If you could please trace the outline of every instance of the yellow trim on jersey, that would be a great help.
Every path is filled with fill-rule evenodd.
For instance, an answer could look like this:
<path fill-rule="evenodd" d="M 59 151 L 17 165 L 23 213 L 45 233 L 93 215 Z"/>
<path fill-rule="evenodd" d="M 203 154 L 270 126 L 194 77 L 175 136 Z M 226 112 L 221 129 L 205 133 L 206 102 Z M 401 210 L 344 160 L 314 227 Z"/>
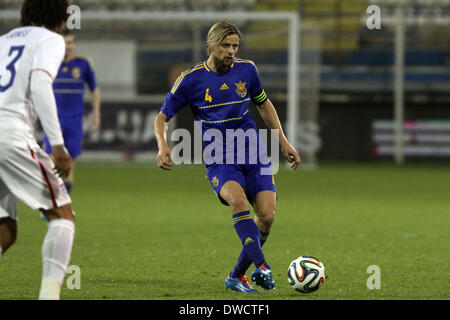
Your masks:
<path fill-rule="evenodd" d="M 239 103 L 245 102 L 250 100 L 250 98 L 249 98 L 242 100 L 238 101 L 234 101 L 218 104 L 211 105 L 200 107 L 198 108 L 200 109 L 204 109 L 216 107 L 228 105 Z"/>
<path fill-rule="evenodd" d="M 256 64 L 251 60 L 243 59 L 239 58 L 235 58 L 234 61 L 234 62 L 239 63 L 248 63 L 252 64 L 256 69 Z"/>
<path fill-rule="evenodd" d="M 192 68 L 193 69 L 188 69 L 182 72 L 175 82 L 171 90 L 171 93 L 174 95 L 178 87 L 181 83 L 185 76 L 193 72 L 201 69 L 205 67 L 204 66 L 203 64 L 198 64 L 198 65 Z"/>
<path fill-rule="evenodd" d="M 249 109 L 247 109 L 243 114 L 241 117 L 232 118 L 228 118 L 228 119 L 212 121 L 202 120 L 201 121 L 205 123 L 221 123 L 235 120 L 239 120 L 243 118 L 249 111 Z"/>
<path fill-rule="evenodd" d="M 76 58 L 85 60 L 86 61 L 87 61 L 90 66 L 91 70 L 94 71 L 94 64 L 92 59 L 90 58 L 92 57 L 80 55 L 79 54 L 75 54 L 74 59 Z"/>
<path fill-rule="evenodd" d="M 203 65 L 208 72 L 210 71 L 210 70 L 207 65 L 205 60 L 203 63 Z"/>

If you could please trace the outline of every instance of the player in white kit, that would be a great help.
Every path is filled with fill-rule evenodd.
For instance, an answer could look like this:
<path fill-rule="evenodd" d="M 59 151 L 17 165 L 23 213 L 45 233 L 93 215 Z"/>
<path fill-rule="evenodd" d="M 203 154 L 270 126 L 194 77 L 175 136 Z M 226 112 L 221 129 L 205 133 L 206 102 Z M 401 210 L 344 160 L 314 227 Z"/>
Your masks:
<path fill-rule="evenodd" d="M 42 246 L 43 271 L 39 299 L 59 299 L 61 286 L 69 263 L 75 229 L 71 200 L 66 191 L 61 177 L 66 177 L 71 167 L 70 157 L 64 147 L 64 143 L 57 115 L 56 104 L 52 88 L 52 84 L 65 53 L 65 43 L 63 37 L 56 32 L 61 32 L 68 17 L 67 12 L 68 0 L 24 0 L 21 12 L 21 27 L 12 30 L 7 34 L 0 36 L 0 258 L 15 241 L 17 233 L 17 201 L 21 200 L 31 208 L 40 210 L 48 220 L 48 230 Z M 54 157 L 54 163 L 38 145 L 33 134 L 34 123 L 39 117 L 42 126 L 49 139 Z"/>

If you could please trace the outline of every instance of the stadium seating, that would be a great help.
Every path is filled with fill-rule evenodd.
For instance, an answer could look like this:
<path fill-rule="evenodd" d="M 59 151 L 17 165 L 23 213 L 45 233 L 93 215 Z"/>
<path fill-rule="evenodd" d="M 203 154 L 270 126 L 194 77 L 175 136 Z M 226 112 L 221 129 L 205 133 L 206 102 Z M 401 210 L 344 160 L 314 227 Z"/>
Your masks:
<path fill-rule="evenodd" d="M 371 4 L 377 4 L 383 7 L 383 20 L 393 16 L 396 0 L 215 0 L 73 0 L 72 4 L 79 5 L 82 10 L 117 11 L 169 10 L 180 11 L 246 11 L 298 11 L 302 21 L 313 27 L 302 31 L 302 56 L 307 55 L 309 51 L 320 50 L 324 81 L 341 76 L 344 79 L 372 78 L 376 81 L 384 81 L 391 78 L 393 59 L 393 41 L 394 31 L 391 26 L 383 24 L 383 31 L 367 30 L 364 22 L 367 6 Z M 450 57 L 448 52 L 450 33 L 446 27 L 435 28 L 432 24 L 417 28 L 411 27 L 407 29 L 406 64 L 410 73 L 409 79 L 448 81 L 446 75 Z M 102 22 L 89 21 L 84 24 L 90 26 L 83 29 L 83 37 L 87 39 L 107 38 L 122 39 L 133 38 L 144 43 L 174 43 L 190 41 L 192 34 L 192 26 L 188 24 L 174 24 L 168 23 L 153 24 L 151 28 L 144 24 L 120 22 L 113 24 Z M 264 23 L 254 22 L 239 25 L 245 35 L 251 35 L 245 38 L 245 49 L 257 48 L 256 53 L 251 52 L 251 56 L 263 64 L 286 64 L 287 26 L 286 22 L 269 21 Z M 411 5 L 408 10 L 415 15 L 433 15 L 436 9 L 449 19 L 450 0 L 411 0 Z M 147 60 L 147 54 L 142 54 L 143 62 L 150 61 L 154 64 L 158 64 L 158 59 L 165 61 L 174 54 L 172 48 L 167 48 L 167 54 L 151 55 L 151 59 Z M 18 0 L 0 0 L 0 9 L 18 9 L 22 1 Z M 188 57 L 192 55 L 191 49 L 186 46 L 176 52 L 179 56 Z M 207 30 L 204 25 L 201 30 L 202 38 Z M 170 33 L 165 32 L 170 24 Z M 7 23 L 0 27 L 7 28 Z M 317 33 L 321 40 L 317 41 Z"/>
<path fill-rule="evenodd" d="M 247 10 L 258 0 L 220 0 L 216 1 L 206 0 L 75 0 L 71 3 L 78 6 L 83 10 L 146 10 L 185 10 Z M 0 0 L 0 9 L 12 9 L 19 8 L 21 4 L 21 1 L 15 0 Z"/>

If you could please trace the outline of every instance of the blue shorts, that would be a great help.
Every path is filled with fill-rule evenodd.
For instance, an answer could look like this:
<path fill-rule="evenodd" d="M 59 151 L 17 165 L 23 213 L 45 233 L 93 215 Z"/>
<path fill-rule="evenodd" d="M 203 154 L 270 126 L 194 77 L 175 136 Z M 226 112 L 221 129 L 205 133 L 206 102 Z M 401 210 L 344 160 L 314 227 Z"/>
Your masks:
<path fill-rule="evenodd" d="M 221 203 L 228 206 L 228 203 L 221 197 L 219 193 L 223 185 L 228 181 L 236 181 L 242 186 L 246 194 L 248 200 L 253 206 L 253 201 L 257 193 L 261 191 L 268 191 L 266 190 L 277 192 L 273 175 L 261 175 L 261 168 L 270 168 L 270 165 L 245 165 L 223 164 L 209 166 L 206 176 L 214 190 L 218 196 Z"/>
<path fill-rule="evenodd" d="M 82 122 L 83 118 L 83 115 L 76 116 L 64 117 L 59 118 L 59 120 L 63 136 L 65 146 L 67 149 L 71 157 L 74 158 L 78 157 L 82 153 L 83 131 L 83 126 Z M 51 154 L 52 152 L 51 146 L 46 135 L 44 137 L 45 149 L 46 153 Z"/>

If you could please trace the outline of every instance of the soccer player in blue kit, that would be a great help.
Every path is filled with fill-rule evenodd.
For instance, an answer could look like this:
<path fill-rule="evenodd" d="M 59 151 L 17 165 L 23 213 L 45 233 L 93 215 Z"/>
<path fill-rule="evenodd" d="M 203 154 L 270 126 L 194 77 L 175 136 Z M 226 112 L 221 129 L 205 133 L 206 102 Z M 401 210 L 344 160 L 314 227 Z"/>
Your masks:
<path fill-rule="evenodd" d="M 94 70 L 91 61 L 87 58 L 74 53 L 75 37 L 71 30 L 65 29 L 63 34 L 66 45 L 65 56 L 53 85 L 58 111 L 58 116 L 66 147 L 72 159 L 72 169 L 68 177 L 63 181 L 69 193 L 72 189 L 74 178 L 74 171 L 75 163 L 74 159 L 81 155 L 82 151 L 83 131 L 83 117 L 85 113 L 83 98 L 85 83 L 87 83 L 92 94 L 92 106 L 93 114 L 91 122 L 91 128 L 95 131 L 100 128 L 100 90 L 97 85 Z M 45 151 L 49 154 L 53 153 L 46 135 L 44 138 L 45 146 Z"/>
<path fill-rule="evenodd" d="M 168 126 L 167 122 L 183 107 L 190 105 L 195 118 L 201 125 L 203 136 L 210 129 L 218 130 L 226 136 L 229 129 L 255 130 L 257 133 L 257 127 L 250 114 L 249 107 L 251 101 L 257 106 L 258 112 L 269 128 L 278 130 L 282 154 L 290 163 L 294 170 L 298 167 L 300 160 L 299 154 L 289 143 L 284 134 L 276 111 L 262 87 L 255 64 L 251 61 L 235 57 L 239 46 L 241 34 L 237 27 L 229 22 L 224 21 L 214 24 L 208 32 L 207 45 L 208 59 L 181 74 L 168 94 L 159 114 L 155 117 L 155 133 L 159 149 L 157 160 L 160 168 L 171 171 L 173 164 L 171 150 L 166 140 Z M 225 280 L 225 287 L 239 292 L 254 293 L 259 292 L 252 287 L 245 273 L 253 262 L 256 268 L 251 275 L 252 282 L 267 290 L 276 288 L 270 267 L 261 248 L 267 240 L 274 219 L 277 197 L 273 175 L 262 174 L 262 168 L 270 167 L 270 163 L 263 163 L 260 158 L 255 164 L 247 158 L 243 164 L 229 163 L 230 155 L 224 152 L 227 162 L 206 163 L 210 183 L 222 203 L 230 207 L 236 232 L 242 243 L 242 250 L 234 268 Z M 249 202 L 253 205 L 255 214 L 254 220 L 250 216 Z M 205 149 L 209 141 L 203 141 Z M 248 149 L 248 142 L 244 147 Z"/>

